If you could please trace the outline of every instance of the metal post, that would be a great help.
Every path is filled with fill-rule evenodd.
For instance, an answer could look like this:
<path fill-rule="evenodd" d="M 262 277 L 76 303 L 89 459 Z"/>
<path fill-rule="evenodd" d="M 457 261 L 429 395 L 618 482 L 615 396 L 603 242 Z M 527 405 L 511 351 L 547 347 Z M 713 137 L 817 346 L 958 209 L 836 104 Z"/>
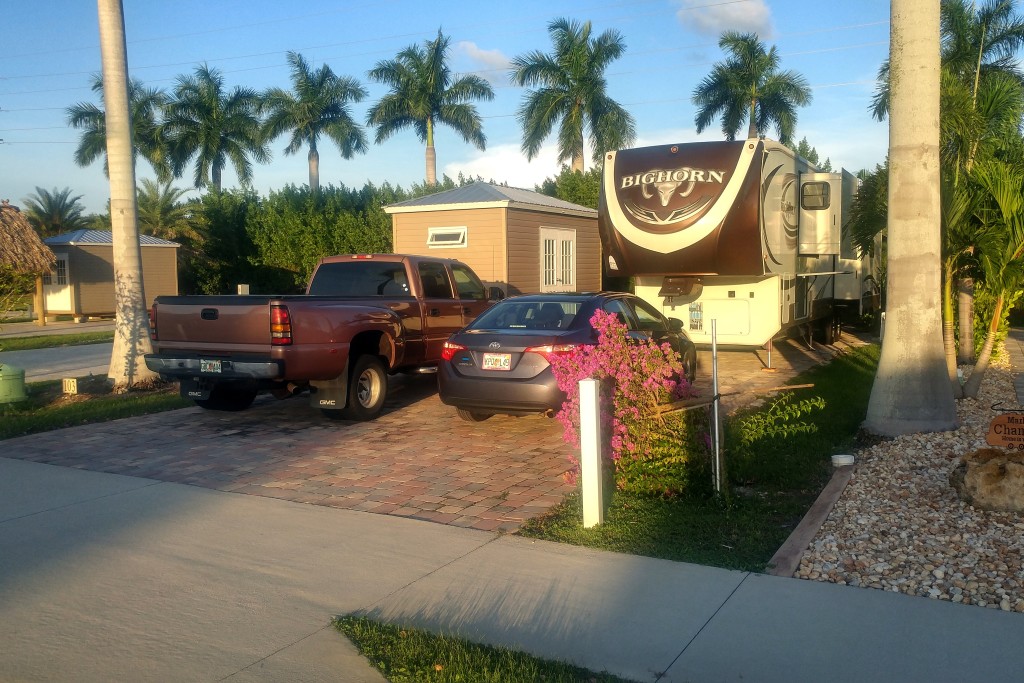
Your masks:
<path fill-rule="evenodd" d="M 604 507 L 601 444 L 599 381 L 595 379 L 584 379 L 579 381 L 580 407 L 581 477 L 583 512 L 583 524 L 586 529 L 604 522 Z"/>
<path fill-rule="evenodd" d="M 712 413 L 713 478 L 714 488 L 717 494 L 721 491 L 721 471 L 720 448 L 719 418 L 720 402 L 718 378 L 718 368 L 716 319 L 711 319 L 712 360 L 712 392 L 713 396 Z"/>

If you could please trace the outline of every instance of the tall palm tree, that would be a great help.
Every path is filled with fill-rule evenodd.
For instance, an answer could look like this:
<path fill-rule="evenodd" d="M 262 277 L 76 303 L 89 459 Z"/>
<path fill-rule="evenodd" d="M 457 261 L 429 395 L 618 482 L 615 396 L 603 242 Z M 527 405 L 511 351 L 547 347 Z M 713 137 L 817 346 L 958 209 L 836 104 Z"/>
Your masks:
<path fill-rule="evenodd" d="M 572 169 L 582 172 L 584 168 L 584 141 L 587 134 L 595 163 L 608 151 L 630 146 L 636 139 L 634 118 L 606 93 L 605 68 L 625 52 L 625 42 L 620 32 L 610 29 L 593 39 L 591 23 L 560 18 L 550 22 L 548 29 L 554 48 L 552 55 L 534 51 L 512 59 L 511 81 L 519 86 L 536 88 L 527 92 L 516 115 L 523 129 L 522 149 L 529 159 L 535 158 L 553 128 L 558 124 L 558 162 L 571 161 Z"/>
<path fill-rule="evenodd" d="M 178 76 L 173 99 L 167 106 L 164 123 L 174 175 L 179 177 L 194 158 L 194 187 L 212 186 L 217 192 L 221 190 L 223 169 L 229 161 L 242 185 L 250 185 L 252 178 L 252 159 L 262 164 L 270 160 L 270 153 L 262 135 L 260 118 L 261 98 L 255 90 L 238 86 L 227 93 L 221 72 L 204 64 L 196 68 L 193 76 Z"/>
<path fill-rule="evenodd" d="M 289 92 L 279 88 L 270 88 L 264 95 L 264 107 L 268 113 L 263 127 L 266 139 L 271 140 L 288 131 L 292 133 L 284 154 L 296 154 L 304 144 L 308 145 L 309 187 L 315 194 L 319 189 L 319 163 L 318 140 L 322 134 L 335 141 L 344 159 L 350 159 L 356 153 L 366 153 L 367 141 L 362 129 L 352 117 L 348 103 L 359 102 L 367 96 L 367 92 L 358 81 L 352 78 L 338 76 L 325 64 L 315 72 L 300 54 L 288 51 L 287 59 L 291 67 L 293 91 Z"/>
<path fill-rule="evenodd" d="M 115 334 L 108 376 L 113 382 L 115 391 L 124 391 L 135 385 L 156 379 L 157 375 L 148 369 L 143 356 L 152 351 L 143 279 L 141 252 L 138 235 L 136 194 L 129 96 L 129 84 L 124 20 L 121 0 L 98 0 L 99 25 L 103 79 L 107 154 L 109 167 L 114 273 Z"/>
<path fill-rule="evenodd" d="M 82 195 L 71 196 L 72 191 L 68 186 L 61 190 L 55 188 L 52 192 L 37 186 L 34 193 L 24 199 L 25 216 L 41 237 L 45 238 L 88 227 L 88 223 L 83 214 L 84 208 L 80 203 Z"/>
<path fill-rule="evenodd" d="M 139 80 L 131 79 L 129 83 L 129 104 L 132 127 L 132 147 L 133 161 L 140 154 L 148 161 L 160 178 L 169 178 L 170 174 L 160 117 L 168 99 L 164 91 L 158 88 L 147 88 Z M 74 155 L 76 165 L 86 167 L 103 156 L 104 161 L 104 171 L 109 174 L 106 156 L 106 118 L 103 108 L 88 102 L 79 102 L 67 108 L 66 112 L 68 125 L 82 131 L 79 144 Z M 104 93 L 102 75 L 93 75 L 91 90 L 102 98 Z"/>
<path fill-rule="evenodd" d="M 957 425 L 955 402 L 946 371 L 942 339 L 939 211 L 940 199 L 939 176 L 939 7 L 914 0 L 892 0 L 890 45 L 892 88 L 889 146 L 889 206 L 901 208 L 888 214 L 887 318 L 880 359 L 872 389 L 864 426 L 868 431 L 885 436 L 951 430 Z"/>
<path fill-rule="evenodd" d="M 729 54 L 726 60 L 715 64 L 711 72 L 694 90 L 691 101 L 699 109 L 694 120 L 698 134 L 720 117 L 722 133 L 729 140 L 735 140 L 745 118 L 748 122 L 747 138 L 752 138 L 765 133 L 773 125 L 781 143 L 791 143 L 797 120 L 796 108 L 811 103 L 812 94 L 805 78 L 794 71 L 779 71 L 780 57 L 775 46 L 768 50 L 755 33 L 742 33 L 729 31 L 722 34 L 718 45 Z"/>
<path fill-rule="evenodd" d="M 451 73 L 447 63 L 450 39 L 439 30 L 435 40 L 425 42 L 424 46 L 412 45 L 403 50 L 393 59 L 380 61 L 367 73 L 370 79 L 388 86 L 391 90 L 369 109 L 366 125 L 376 126 L 375 143 L 381 143 L 398 131 L 412 126 L 420 141 L 426 144 L 426 183 L 432 186 L 436 184 L 436 153 L 434 144 L 435 126 L 440 123 L 451 127 L 466 141 L 483 150 L 487 147 L 481 120 L 472 100 L 493 100 L 493 90 L 485 80 L 475 75 L 458 76 Z"/>

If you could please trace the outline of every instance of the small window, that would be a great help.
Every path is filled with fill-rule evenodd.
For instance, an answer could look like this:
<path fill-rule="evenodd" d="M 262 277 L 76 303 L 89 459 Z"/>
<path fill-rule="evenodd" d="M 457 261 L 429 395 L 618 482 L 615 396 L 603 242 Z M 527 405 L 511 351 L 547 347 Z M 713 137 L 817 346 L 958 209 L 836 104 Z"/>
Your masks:
<path fill-rule="evenodd" d="M 830 185 L 826 182 L 809 182 L 803 184 L 801 188 L 801 207 L 805 210 L 824 210 L 829 208 L 830 204 Z"/>
<path fill-rule="evenodd" d="M 467 245 L 467 227 L 463 226 L 461 227 L 434 227 L 428 228 L 428 233 L 427 246 L 430 248 L 465 248 Z"/>
<path fill-rule="evenodd" d="M 642 300 L 632 300 L 633 309 L 638 321 L 640 330 L 650 332 L 666 332 L 668 328 L 667 322 L 664 317 L 654 308 Z"/>
<path fill-rule="evenodd" d="M 422 284 L 424 298 L 441 299 L 454 299 L 450 282 L 445 267 L 442 263 L 432 262 L 421 262 L 419 265 L 419 272 Z"/>

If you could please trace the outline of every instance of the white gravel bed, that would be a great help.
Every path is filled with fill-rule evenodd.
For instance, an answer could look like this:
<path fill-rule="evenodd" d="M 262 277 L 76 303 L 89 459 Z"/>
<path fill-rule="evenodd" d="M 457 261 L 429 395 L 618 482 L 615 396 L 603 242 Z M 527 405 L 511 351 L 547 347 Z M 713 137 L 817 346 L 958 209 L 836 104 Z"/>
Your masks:
<path fill-rule="evenodd" d="M 961 502 L 949 483 L 949 474 L 962 454 L 987 446 L 985 440 L 991 418 L 1000 413 L 990 409 L 997 402 L 1010 409 L 1018 406 L 1009 364 L 1002 360 L 988 368 L 978 400 L 958 400 L 959 430 L 949 432 L 903 436 L 857 451 L 852 479 L 801 560 L 796 577 L 891 591 L 1008 611 L 1024 612 L 1024 514 L 985 512 Z"/>

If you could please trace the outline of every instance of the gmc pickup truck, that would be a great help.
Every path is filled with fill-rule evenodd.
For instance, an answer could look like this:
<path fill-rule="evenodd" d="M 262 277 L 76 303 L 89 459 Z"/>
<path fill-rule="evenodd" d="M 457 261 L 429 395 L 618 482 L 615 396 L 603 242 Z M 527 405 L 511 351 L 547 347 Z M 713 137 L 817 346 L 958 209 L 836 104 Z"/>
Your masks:
<path fill-rule="evenodd" d="M 269 391 L 279 399 L 308 390 L 312 406 L 322 409 L 327 416 L 355 420 L 372 420 L 382 411 L 391 373 L 435 371 L 444 341 L 490 305 L 484 285 L 469 267 L 455 260 L 391 254 L 362 254 L 325 257 L 318 263 L 304 295 L 274 296 L 158 296 L 151 311 L 151 330 L 154 353 L 145 355 L 147 366 L 165 379 L 179 381 L 181 395 L 210 410 L 243 410 L 250 406 L 259 392 Z"/>

